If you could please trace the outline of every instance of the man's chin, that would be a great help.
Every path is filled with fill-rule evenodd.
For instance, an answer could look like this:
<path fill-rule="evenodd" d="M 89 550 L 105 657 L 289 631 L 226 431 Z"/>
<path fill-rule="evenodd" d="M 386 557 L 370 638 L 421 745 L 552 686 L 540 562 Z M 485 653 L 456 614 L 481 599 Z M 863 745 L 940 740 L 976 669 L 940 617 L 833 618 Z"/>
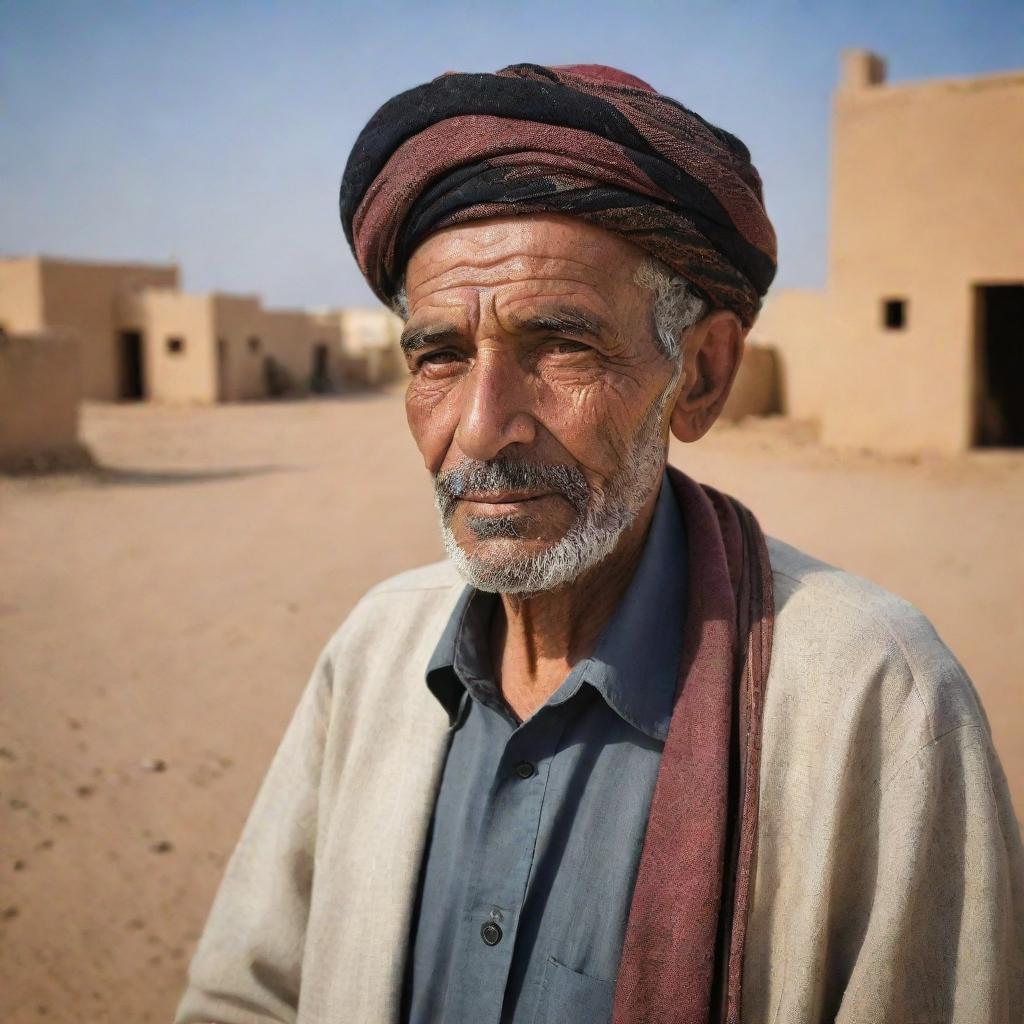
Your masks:
<path fill-rule="evenodd" d="M 538 539 L 497 532 L 491 535 L 479 535 L 475 533 L 466 538 L 459 537 L 453 538 L 463 556 L 482 566 L 497 569 L 511 561 L 524 563 L 536 560 L 555 547 L 561 538 L 551 539 Z"/>
<path fill-rule="evenodd" d="M 550 553 L 558 547 L 558 542 L 531 540 L 504 536 L 463 540 L 446 531 L 444 538 L 449 557 L 466 582 L 478 589 L 490 592 L 525 595 L 541 592 L 566 582 L 552 580 L 544 569 L 550 559 Z"/>

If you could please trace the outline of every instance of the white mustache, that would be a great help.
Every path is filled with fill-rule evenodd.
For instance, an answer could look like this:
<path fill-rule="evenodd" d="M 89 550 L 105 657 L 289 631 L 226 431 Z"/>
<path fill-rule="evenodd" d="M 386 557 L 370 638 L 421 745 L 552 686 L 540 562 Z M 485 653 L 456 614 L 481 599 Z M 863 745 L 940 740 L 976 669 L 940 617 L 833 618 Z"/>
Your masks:
<path fill-rule="evenodd" d="M 438 474 L 435 478 L 435 490 L 443 517 L 447 520 L 459 499 L 467 494 L 509 491 L 553 491 L 565 497 L 579 513 L 583 512 L 589 500 L 590 492 L 585 478 L 578 468 L 561 464 L 548 465 L 501 458 L 484 462 L 468 460 L 454 468 Z"/>

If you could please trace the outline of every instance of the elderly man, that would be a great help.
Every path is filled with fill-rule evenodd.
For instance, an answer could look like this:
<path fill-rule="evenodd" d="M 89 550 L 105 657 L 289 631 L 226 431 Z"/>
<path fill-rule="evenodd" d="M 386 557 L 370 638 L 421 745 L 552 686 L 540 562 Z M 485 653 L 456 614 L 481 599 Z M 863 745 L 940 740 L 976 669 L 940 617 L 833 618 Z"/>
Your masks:
<path fill-rule="evenodd" d="M 342 181 L 342 220 L 360 266 L 377 293 L 404 315 L 408 422 L 434 486 L 448 560 L 374 587 L 327 646 L 271 767 L 224 880 L 193 963 L 178 1021 L 255 1022 L 558 1022 L 1019 1022 L 1024 1012 L 1024 874 L 1019 832 L 982 709 L 963 671 L 918 611 L 874 586 L 767 539 L 744 507 L 666 466 L 667 437 L 698 441 L 720 413 L 776 262 L 758 176 L 742 143 L 632 76 L 606 67 L 514 65 L 495 74 L 448 74 L 390 100 L 360 134 Z"/>

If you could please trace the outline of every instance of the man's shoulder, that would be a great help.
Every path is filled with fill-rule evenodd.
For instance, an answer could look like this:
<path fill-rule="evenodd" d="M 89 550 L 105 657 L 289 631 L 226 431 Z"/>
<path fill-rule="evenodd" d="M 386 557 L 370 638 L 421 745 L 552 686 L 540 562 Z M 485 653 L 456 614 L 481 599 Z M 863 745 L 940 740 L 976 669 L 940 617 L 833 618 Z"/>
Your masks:
<path fill-rule="evenodd" d="M 435 643 L 464 585 L 451 563 L 444 561 L 408 570 L 379 582 L 364 593 L 328 643 L 328 653 L 335 654 L 343 649 L 350 654 L 357 649 L 372 646 L 387 649 L 418 647 L 422 641 Z"/>
<path fill-rule="evenodd" d="M 836 624 L 858 633 L 877 633 L 882 636 L 912 633 L 924 627 L 932 629 L 925 615 L 912 603 L 869 580 L 821 560 L 783 541 L 769 537 L 767 543 L 773 574 L 777 613 L 785 609 L 789 614 L 810 613 L 819 619 L 823 616 L 835 616 L 840 621 Z"/>
<path fill-rule="evenodd" d="M 397 599 L 410 595 L 428 595 L 432 592 L 449 592 L 455 589 L 460 589 L 465 585 L 450 561 L 443 560 L 438 562 L 408 570 L 388 578 L 376 584 L 364 595 L 364 599 L 378 597 Z"/>
<path fill-rule="evenodd" d="M 805 666 L 813 686 L 831 690 L 837 699 L 863 700 L 867 691 L 874 691 L 883 703 L 904 700 L 917 706 L 932 737 L 965 724 L 983 724 L 984 716 L 970 680 L 927 616 L 914 604 L 871 581 L 827 563 L 772 537 L 767 542 L 772 566 L 776 608 L 773 656 L 794 666 Z"/>
<path fill-rule="evenodd" d="M 939 647 L 948 652 L 925 614 L 911 602 L 860 576 L 827 563 L 775 538 L 768 538 L 767 542 L 773 573 L 777 619 L 816 622 L 815 634 L 861 641 L 873 640 L 884 646 L 895 644 L 913 661 L 926 649 Z"/>

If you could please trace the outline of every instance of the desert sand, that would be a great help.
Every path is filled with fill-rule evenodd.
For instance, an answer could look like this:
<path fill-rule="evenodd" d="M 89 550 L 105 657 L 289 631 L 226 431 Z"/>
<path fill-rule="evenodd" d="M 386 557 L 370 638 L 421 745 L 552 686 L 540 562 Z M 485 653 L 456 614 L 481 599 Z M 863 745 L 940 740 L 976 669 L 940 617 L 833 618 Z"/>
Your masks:
<path fill-rule="evenodd" d="M 441 556 L 428 480 L 405 428 L 402 401 L 396 393 L 359 398 L 192 409 L 94 405 L 86 408 L 82 428 L 101 468 L 86 474 L 0 480 L 0 1017 L 4 1024 L 168 1021 L 182 988 L 187 964 L 221 872 L 267 764 L 320 648 L 362 592 L 381 578 Z M 985 703 L 1019 811 L 1024 805 L 1024 708 L 1020 699 L 1020 655 L 1024 639 L 1023 454 L 991 452 L 957 460 L 897 461 L 825 451 L 784 420 L 717 429 L 699 445 L 673 447 L 672 461 L 693 475 L 735 493 L 755 510 L 770 532 L 826 560 L 875 580 L 921 606 L 968 670 Z"/>

